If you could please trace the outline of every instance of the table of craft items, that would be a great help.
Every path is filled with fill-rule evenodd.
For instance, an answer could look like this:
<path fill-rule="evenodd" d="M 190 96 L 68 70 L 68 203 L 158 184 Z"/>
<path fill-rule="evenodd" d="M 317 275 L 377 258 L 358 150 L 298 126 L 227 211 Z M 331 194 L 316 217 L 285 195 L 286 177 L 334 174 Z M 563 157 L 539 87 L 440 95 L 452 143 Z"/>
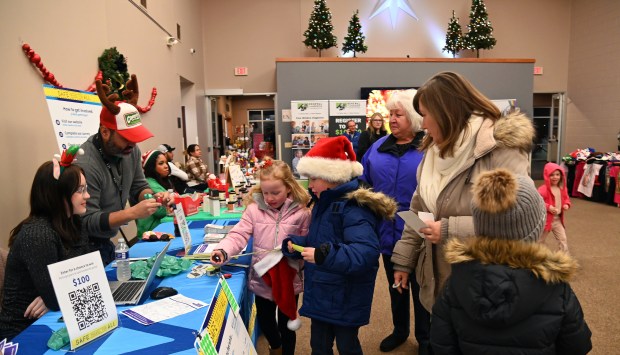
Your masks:
<path fill-rule="evenodd" d="M 119 327 L 99 338 L 77 349 L 76 354 L 196 354 L 194 347 L 195 333 L 202 323 L 207 311 L 206 307 L 160 322 L 146 326 L 128 318 L 120 312 L 133 306 L 116 306 L 119 314 Z M 53 332 L 63 327 L 64 323 L 59 319 L 63 315 L 59 312 L 49 312 L 13 339 L 13 343 L 19 343 L 19 354 L 65 354 L 69 346 L 57 351 L 50 350 L 46 345 Z M 193 279 L 186 277 L 191 269 L 177 275 L 164 278 L 157 278 L 142 298 L 141 304 L 153 302 L 148 296 L 153 289 L 159 286 L 167 286 L 175 288 L 181 295 L 210 303 L 218 280 L 218 276 L 205 276 Z M 254 296 L 246 290 L 247 268 L 224 266 L 221 272 L 233 274 L 227 281 L 241 308 L 241 314 L 246 325 L 249 323 Z M 204 227 L 207 223 L 223 225 L 235 225 L 239 220 L 220 220 L 214 221 L 193 221 L 188 223 L 192 239 L 193 249 L 203 243 Z M 164 248 L 166 242 L 139 242 L 130 249 L 130 257 L 151 257 Z M 174 255 L 183 250 L 182 238 L 178 237 L 173 239 L 167 254 Z M 173 233 L 173 223 L 162 223 L 155 231 Z M 116 279 L 115 270 L 109 265 L 105 268 L 109 280 Z M 252 256 L 245 256 L 238 259 L 236 263 L 249 265 Z M 251 335 L 253 341 L 256 342 L 256 333 Z M 251 251 L 251 244 L 247 247 Z"/>

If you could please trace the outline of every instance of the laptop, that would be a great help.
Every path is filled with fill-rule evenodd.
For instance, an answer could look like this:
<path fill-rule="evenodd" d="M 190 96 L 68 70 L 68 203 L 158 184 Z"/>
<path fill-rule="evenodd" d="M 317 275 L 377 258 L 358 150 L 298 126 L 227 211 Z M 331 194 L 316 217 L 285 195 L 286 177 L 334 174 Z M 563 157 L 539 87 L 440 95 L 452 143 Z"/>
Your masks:
<path fill-rule="evenodd" d="M 171 241 L 170 240 L 158 255 L 146 280 L 111 281 L 109 281 L 110 288 L 116 305 L 133 305 L 138 304 L 143 294 L 148 288 L 153 281 L 170 245 Z"/>

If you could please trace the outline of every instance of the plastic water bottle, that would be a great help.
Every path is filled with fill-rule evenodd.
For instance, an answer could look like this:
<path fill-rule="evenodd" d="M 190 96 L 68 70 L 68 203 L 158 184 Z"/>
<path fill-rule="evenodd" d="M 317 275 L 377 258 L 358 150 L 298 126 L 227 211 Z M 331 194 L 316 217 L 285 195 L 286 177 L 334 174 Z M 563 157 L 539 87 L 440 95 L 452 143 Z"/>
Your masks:
<path fill-rule="evenodd" d="M 119 237 L 117 245 L 115 251 L 116 261 L 117 271 L 116 269 L 117 281 L 128 281 L 131 277 L 131 271 L 129 259 L 129 249 L 123 237 Z"/>

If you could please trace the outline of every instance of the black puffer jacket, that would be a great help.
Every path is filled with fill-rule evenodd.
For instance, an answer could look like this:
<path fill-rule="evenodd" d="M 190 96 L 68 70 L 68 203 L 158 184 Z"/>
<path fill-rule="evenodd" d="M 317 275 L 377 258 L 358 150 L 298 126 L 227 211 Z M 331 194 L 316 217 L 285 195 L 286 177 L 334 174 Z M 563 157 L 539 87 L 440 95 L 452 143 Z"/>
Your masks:
<path fill-rule="evenodd" d="M 457 240 L 451 240 L 446 251 L 446 258 L 452 265 L 452 273 L 441 295 L 433 307 L 431 341 L 435 354 L 581 354 L 585 354 L 591 350 L 591 333 L 584 319 L 581 306 L 567 281 L 577 270 L 577 263 L 567 254 L 551 252 L 543 245 L 478 237 L 464 243 Z"/>

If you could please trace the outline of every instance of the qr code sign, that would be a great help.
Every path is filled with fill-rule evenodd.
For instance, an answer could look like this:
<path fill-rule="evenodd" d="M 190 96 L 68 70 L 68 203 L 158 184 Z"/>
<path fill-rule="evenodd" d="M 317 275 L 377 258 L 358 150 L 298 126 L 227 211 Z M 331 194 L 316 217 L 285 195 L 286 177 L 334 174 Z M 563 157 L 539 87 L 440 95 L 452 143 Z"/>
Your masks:
<path fill-rule="evenodd" d="M 69 293 L 69 297 L 78 325 L 80 331 L 91 325 L 106 319 L 108 315 L 102 297 L 98 283 L 93 284 Z"/>

